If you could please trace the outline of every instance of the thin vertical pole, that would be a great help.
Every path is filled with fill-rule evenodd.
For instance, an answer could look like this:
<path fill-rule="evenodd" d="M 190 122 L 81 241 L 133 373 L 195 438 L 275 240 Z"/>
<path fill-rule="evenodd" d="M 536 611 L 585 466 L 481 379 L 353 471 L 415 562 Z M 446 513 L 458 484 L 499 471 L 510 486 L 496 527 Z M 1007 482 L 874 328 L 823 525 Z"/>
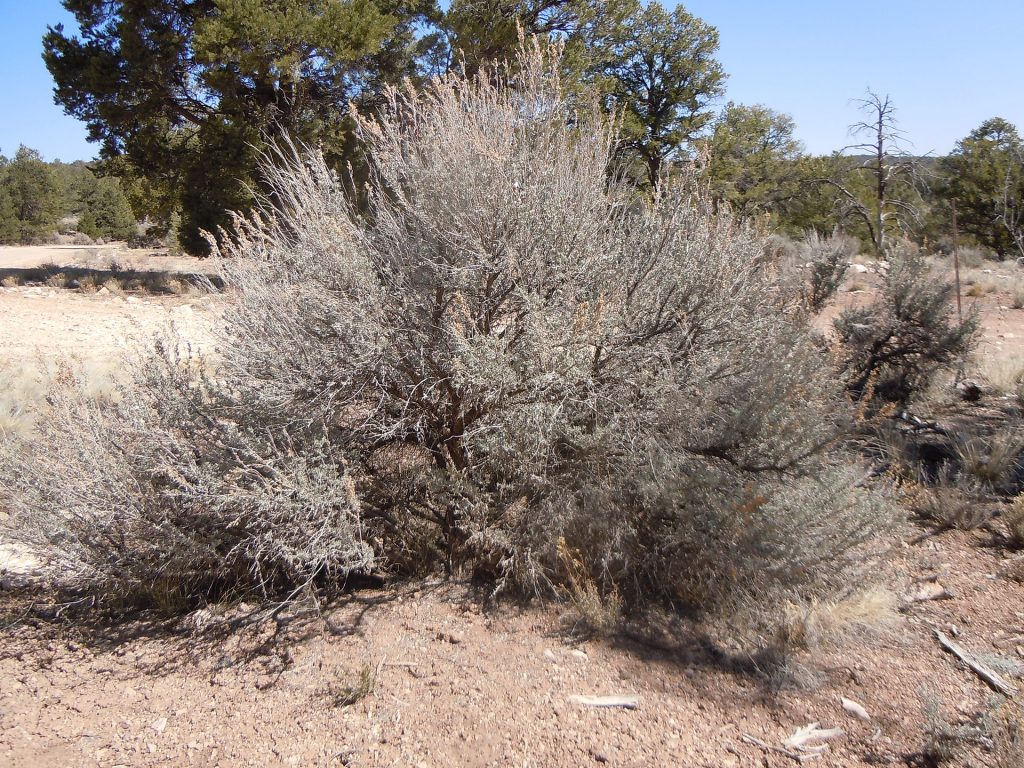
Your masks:
<path fill-rule="evenodd" d="M 956 293 L 958 317 L 961 324 L 963 323 L 962 310 L 961 287 L 959 261 L 958 234 L 958 228 L 956 204 L 955 200 L 951 200 L 953 235 L 953 253 L 955 276 Z"/>

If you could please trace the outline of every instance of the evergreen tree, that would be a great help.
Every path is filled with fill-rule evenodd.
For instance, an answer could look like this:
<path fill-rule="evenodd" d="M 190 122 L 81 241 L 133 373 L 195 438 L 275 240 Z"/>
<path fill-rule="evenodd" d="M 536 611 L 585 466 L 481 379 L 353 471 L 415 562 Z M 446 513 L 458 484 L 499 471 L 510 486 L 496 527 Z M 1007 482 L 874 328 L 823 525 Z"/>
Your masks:
<path fill-rule="evenodd" d="M 613 27 L 597 48 L 602 56 L 598 68 L 612 105 L 622 113 L 622 149 L 626 158 L 638 162 L 651 187 L 656 185 L 666 164 L 680 158 L 687 147 L 703 133 L 715 115 L 710 104 L 723 93 L 726 76 L 715 56 L 718 48 L 718 31 L 678 5 L 671 13 L 655 0 L 644 6 L 638 6 Z"/>
<path fill-rule="evenodd" d="M 69 113 L 87 122 L 91 141 L 99 142 L 106 169 L 145 189 L 131 199 L 146 208 L 135 212 L 157 216 L 166 224 L 175 210 L 181 210 L 181 243 L 194 252 L 206 249 L 199 230 L 212 230 L 227 222 L 226 210 L 243 210 L 253 202 L 250 189 L 257 184 L 256 161 L 262 147 L 282 135 L 321 146 L 330 158 L 340 162 L 351 143 L 346 139 L 348 102 L 372 103 L 382 84 L 415 72 L 415 24 L 436 15 L 433 0 L 348 0 L 64 0 L 64 6 L 76 17 L 81 36 L 66 35 L 60 24 L 50 29 L 44 39 L 44 59 L 56 83 L 55 98 Z"/>
<path fill-rule="evenodd" d="M 8 210 L 7 214 L 0 213 L 0 232 L 6 231 L 5 241 L 26 243 L 55 232 L 60 208 L 60 197 L 56 180 L 50 167 L 37 151 L 21 146 L 13 159 L 2 168 L 0 207 Z"/>
<path fill-rule="evenodd" d="M 85 207 L 78 224 L 78 230 L 92 237 L 117 240 L 129 240 L 136 232 L 136 222 L 130 206 L 117 179 L 109 177 L 97 178 L 92 192 L 85 199 Z"/>
<path fill-rule="evenodd" d="M 1001 118 L 993 118 L 986 121 L 958 143 L 950 156 L 942 159 L 939 164 L 939 181 L 935 191 L 942 202 L 956 201 L 960 229 L 975 238 L 979 244 L 991 249 L 1003 258 L 1012 251 L 1024 256 L 1024 144 L 1015 126 Z"/>
<path fill-rule="evenodd" d="M 713 134 L 702 146 L 707 155 L 707 173 L 713 195 L 719 200 L 727 202 L 738 216 L 746 218 L 767 214 L 777 214 L 781 208 L 799 194 L 797 158 L 801 155 L 802 147 L 794 137 L 794 122 L 790 116 L 776 112 L 762 105 L 746 106 L 729 102 L 714 125 Z"/>

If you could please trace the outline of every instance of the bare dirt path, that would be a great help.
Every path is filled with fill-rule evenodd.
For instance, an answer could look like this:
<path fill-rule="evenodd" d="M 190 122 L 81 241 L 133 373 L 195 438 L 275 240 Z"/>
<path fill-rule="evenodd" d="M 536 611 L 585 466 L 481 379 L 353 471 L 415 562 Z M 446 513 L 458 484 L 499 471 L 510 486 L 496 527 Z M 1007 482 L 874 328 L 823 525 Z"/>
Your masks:
<path fill-rule="evenodd" d="M 487 608 L 467 585 L 408 585 L 386 593 L 360 593 L 323 612 L 284 622 L 240 623 L 245 609 L 204 609 L 172 626 L 141 622 L 104 630 L 29 618 L 9 631 L 0 654 L 0 764 L 14 768 L 50 766 L 475 766 L 675 766 L 714 768 L 794 765 L 794 760 L 743 741 L 745 734 L 777 747 L 798 729 L 813 722 L 844 731 L 815 763 L 824 766 L 912 765 L 936 724 L 925 719 L 930 706 L 951 728 L 967 732 L 992 712 L 993 692 L 939 648 L 932 627 L 958 632 L 958 642 L 980 653 L 1013 654 L 1014 633 L 1021 633 L 1024 588 L 1005 579 L 989 578 L 1002 566 L 998 556 L 978 549 L 978 537 L 954 533 L 908 550 L 892 579 L 908 588 L 917 573 L 937 574 L 957 597 L 909 606 L 889 633 L 876 639 L 857 639 L 818 659 L 819 678 L 814 689 L 774 692 L 727 653 L 717 654 L 687 630 L 664 641 L 675 649 L 655 648 L 624 637 L 608 641 L 575 639 L 555 609 Z M 573 702 L 573 695 L 638 696 L 637 709 L 590 709 Z M 967 739 L 947 766 L 996 766 L 994 755 Z M 866 723 L 842 709 L 843 696 L 862 704 L 872 719 Z"/>

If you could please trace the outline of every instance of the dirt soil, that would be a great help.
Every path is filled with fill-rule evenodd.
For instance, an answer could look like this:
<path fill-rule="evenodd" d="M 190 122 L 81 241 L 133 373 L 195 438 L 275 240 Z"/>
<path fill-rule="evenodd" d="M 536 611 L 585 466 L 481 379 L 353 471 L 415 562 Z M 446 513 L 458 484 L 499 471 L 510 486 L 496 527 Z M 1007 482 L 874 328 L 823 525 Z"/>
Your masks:
<path fill-rule="evenodd" d="M 743 741 L 746 735 L 778 748 L 797 729 L 814 722 L 844 731 L 816 764 L 832 766 L 912 765 L 927 738 L 924 711 L 933 702 L 952 727 L 969 727 L 987 717 L 994 695 L 984 682 L 940 649 L 933 629 L 941 629 L 973 652 L 1010 656 L 1024 653 L 1024 587 L 999 575 L 1007 562 L 980 534 L 956 533 L 901 548 L 889 581 L 904 595 L 919 592 L 922 578 L 935 578 L 955 597 L 907 604 L 889 633 L 854 639 L 814 660 L 822 676 L 813 689 L 773 691 L 742 658 L 734 658 L 683 624 L 649 644 L 632 639 L 579 640 L 554 608 L 490 607 L 464 583 L 407 585 L 385 592 L 360 592 L 322 610 L 255 619 L 246 607 L 202 610 L 172 624 L 142 618 L 115 627 L 79 625 L 74 606 L 55 619 L 55 608 L 32 609 L 33 595 L 10 591 L 3 597 L 7 627 L 0 656 L 0 766 L 481 766 L 789 766 L 794 760 Z M 592 709 L 573 702 L 573 695 L 635 695 L 637 709 Z M 954 765 L 989 766 L 994 757 L 970 743 Z M 842 709 L 842 696 L 863 705 L 871 719 L 865 722 Z M 344 701 L 365 675 L 373 678 L 366 695 L 349 705 Z"/>
<path fill-rule="evenodd" d="M 112 263 L 123 269 L 132 269 L 141 271 L 204 272 L 209 268 L 209 261 L 187 256 L 172 256 L 161 250 L 147 249 L 129 249 L 119 242 L 101 246 L 61 245 L 37 246 L 0 246 L 0 269 L 24 269 L 54 264 L 64 267 L 80 267 L 94 269 L 109 269 Z"/>
<path fill-rule="evenodd" d="M 907 525 L 877 579 L 898 595 L 901 608 L 888 628 L 794 660 L 805 684 L 776 689 L 758 673 L 756 661 L 703 634 L 700 626 L 684 620 L 631 628 L 613 639 L 582 638 L 565 606 L 522 606 L 491 600 L 464 582 L 415 583 L 356 592 L 326 607 L 300 601 L 275 615 L 246 605 L 211 606 L 174 621 L 147 614 L 112 623 L 93 616 L 85 605 L 58 605 L 20 579 L 0 579 L 0 767 L 48 766 L 510 766 L 539 768 L 598 765 L 708 767 L 797 765 L 797 760 L 780 752 L 784 740 L 811 722 L 844 731 L 811 766 L 930 765 L 921 754 L 930 726 L 925 711 L 933 707 L 949 728 L 972 734 L 1002 698 L 938 645 L 936 628 L 982 659 L 1002 658 L 1010 684 L 1024 690 L 1011 662 L 1024 658 L 1024 585 L 1006 576 L 1021 565 L 999 542 L 998 520 L 991 529 L 935 534 Z M 79 351 L 105 359 L 174 318 L 199 339 L 205 338 L 219 298 L 86 295 L 63 289 L 10 288 L 0 291 L 0 348 L 5 358 L 24 364 L 38 352 Z M 982 297 L 987 342 L 994 350 L 1024 336 L 1024 310 L 1001 310 L 1006 298 Z M 948 765 L 997 766 L 989 742 L 967 738 Z M 576 696 L 635 695 L 636 709 L 586 707 L 572 699 Z M 864 706 L 867 722 L 843 709 L 842 697 Z M 916 600 L 936 585 L 950 595 L 942 600 Z"/>

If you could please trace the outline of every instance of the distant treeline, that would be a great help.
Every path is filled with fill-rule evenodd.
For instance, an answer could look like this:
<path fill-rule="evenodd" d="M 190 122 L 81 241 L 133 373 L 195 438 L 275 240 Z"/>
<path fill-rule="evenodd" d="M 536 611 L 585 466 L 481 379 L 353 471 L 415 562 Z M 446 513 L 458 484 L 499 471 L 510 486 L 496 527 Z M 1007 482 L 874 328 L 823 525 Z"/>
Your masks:
<path fill-rule="evenodd" d="M 84 162 L 65 163 L 58 161 L 46 162 L 36 150 L 22 146 L 11 160 L 0 153 L 0 244 L 29 244 L 51 242 L 59 235 L 80 235 L 79 240 L 128 240 L 135 237 L 138 229 L 136 218 L 117 178 L 99 176 Z"/>
<path fill-rule="evenodd" d="M 458 70 L 515 81 L 516 71 L 492 64 L 515 60 L 517 48 L 534 37 L 559 41 L 561 88 L 579 99 L 594 98 L 617 122 L 620 134 L 615 161 L 622 174 L 647 192 L 681 165 L 703 161 L 714 196 L 744 218 L 765 218 L 784 232 L 847 230 L 880 254 L 896 236 L 934 243 L 950 236 L 951 201 L 957 200 L 963 233 L 1001 256 L 1024 253 L 1020 213 L 1024 190 L 1021 139 L 1015 127 L 994 117 L 960 142 L 951 157 L 922 163 L 905 156 L 889 99 L 868 93 L 852 149 L 829 156 L 808 156 L 795 139 L 792 119 L 765 106 L 730 104 L 719 110 L 727 76 L 718 60 L 719 32 L 679 4 L 671 8 L 652 0 L 452 0 L 443 11 L 437 0 L 367 0 L 357 3 L 295 0 L 255 3 L 232 0 L 63 0 L 80 31 L 71 35 L 59 24 L 49 29 L 43 40 L 45 62 L 54 79 L 56 101 L 88 126 L 90 139 L 99 145 L 98 170 L 121 180 L 136 216 L 152 223 L 157 234 L 171 232 L 186 250 L 200 254 L 209 247 L 203 234 L 231 224 L 230 210 L 243 212 L 272 194 L 259 169 L 261 156 L 285 138 L 320 150 L 333 168 L 350 176 L 357 193 L 370 174 L 353 113 L 376 114 L 391 102 L 390 89 L 420 86 Z"/>

